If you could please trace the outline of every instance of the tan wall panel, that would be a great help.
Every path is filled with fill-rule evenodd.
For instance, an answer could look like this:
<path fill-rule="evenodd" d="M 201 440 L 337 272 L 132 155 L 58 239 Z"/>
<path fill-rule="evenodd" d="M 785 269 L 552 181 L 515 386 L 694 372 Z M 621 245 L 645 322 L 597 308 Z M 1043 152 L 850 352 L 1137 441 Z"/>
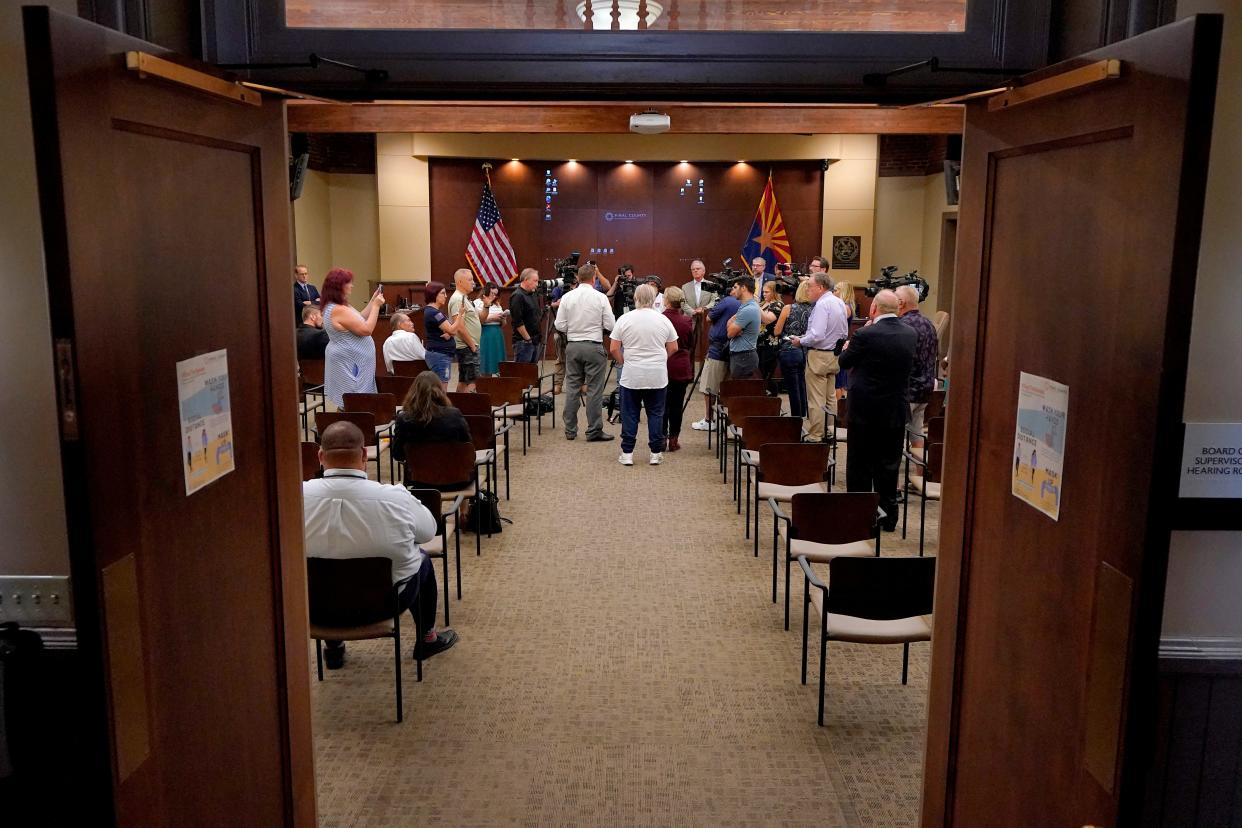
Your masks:
<path fill-rule="evenodd" d="M 297 262 L 308 267 L 310 281 L 319 287 L 329 269 L 333 266 L 329 174 L 308 170 L 305 175 L 301 197 L 293 203 Z"/>
<path fill-rule="evenodd" d="M 881 177 L 877 181 L 874 261 L 877 269 L 887 265 L 896 265 L 903 272 L 924 266 L 924 177 L 920 176 Z"/>

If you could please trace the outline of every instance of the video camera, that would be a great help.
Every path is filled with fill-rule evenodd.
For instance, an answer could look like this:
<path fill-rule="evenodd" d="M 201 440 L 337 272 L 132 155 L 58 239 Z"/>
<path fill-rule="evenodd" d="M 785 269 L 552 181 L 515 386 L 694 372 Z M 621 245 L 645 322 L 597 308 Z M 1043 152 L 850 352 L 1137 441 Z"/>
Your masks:
<path fill-rule="evenodd" d="M 720 295 L 724 294 L 731 290 L 736 281 L 745 275 L 741 270 L 732 267 L 732 257 L 722 260 L 722 271 L 706 276 L 700 284 L 702 289 Z"/>
<path fill-rule="evenodd" d="M 567 257 L 556 261 L 553 266 L 558 278 L 539 280 L 537 291 L 547 294 L 559 286 L 565 291 L 573 289 L 577 283 L 577 270 L 580 257 L 580 252 L 575 251 L 570 253 Z"/>
<path fill-rule="evenodd" d="M 804 271 L 789 263 L 777 263 L 776 268 L 775 289 L 778 295 L 795 294 L 805 276 Z"/>
<path fill-rule="evenodd" d="M 920 302 L 924 301 L 928 296 L 930 289 L 929 283 L 919 275 L 916 269 L 900 276 L 894 276 L 897 270 L 897 266 L 886 266 L 881 269 L 881 274 L 879 278 L 874 280 L 868 280 L 868 285 L 863 292 L 869 297 L 875 297 L 880 290 L 893 290 L 901 286 L 910 285 L 914 287 L 918 293 Z"/>

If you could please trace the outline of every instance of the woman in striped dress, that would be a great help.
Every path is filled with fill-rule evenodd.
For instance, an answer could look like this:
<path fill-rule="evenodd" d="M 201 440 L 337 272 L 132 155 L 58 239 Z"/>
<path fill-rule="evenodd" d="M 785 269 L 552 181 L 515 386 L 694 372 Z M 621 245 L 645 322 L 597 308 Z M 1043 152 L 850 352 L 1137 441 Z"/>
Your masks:
<path fill-rule="evenodd" d="M 349 297 L 352 292 L 354 276 L 351 271 L 335 267 L 325 277 L 321 292 L 324 326 L 329 338 L 325 354 L 324 377 L 325 396 L 339 409 L 343 407 L 343 393 L 376 393 L 375 371 L 376 349 L 371 337 L 384 299 L 382 288 L 378 289 L 360 313 L 349 305 Z"/>

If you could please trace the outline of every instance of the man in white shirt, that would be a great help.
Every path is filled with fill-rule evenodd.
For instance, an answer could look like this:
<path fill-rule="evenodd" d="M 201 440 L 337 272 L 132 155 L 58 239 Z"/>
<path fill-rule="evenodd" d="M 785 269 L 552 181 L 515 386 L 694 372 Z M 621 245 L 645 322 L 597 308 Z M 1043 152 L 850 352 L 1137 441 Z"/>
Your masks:
<path fill-rule="evenodd" d="M 592 264 L 585 264 L 578 268 L 578 286 L 561 297 L 555 324 L 556 329 L 566 335 L 565 357 L 566 367 L 564 422 L 566 439 L 575 440 L 577 433 L 577 419 L 582 387 L 586 388 L 587 442 L 611 441 L 615 437 L 603 431 L 602 404 L 607 357 L 603 345 L 603 332 L 612 330 L 616 320 L 606 296 L 593 288 L 598 269 Z"/>
<path fill-rule="evenodd" d="M 306 557 L 338 559 L 384 557 L 391 559 L 394 585 L 399 586 L 398 606 L 409 611 L 425 634 L 414 655 L 426 658 L 452 647 L 459 638 L 453 629 L 434 630 L 438 595 L 432 562 L 417 545 L 436 537 L 437 519 L 402 486 L 381 484 L 367 479 L 367 461 L 363 433 L 351 422 L 336 422 L 326 428 L 321 437 L 319 457 L 324 470 L 323 478 L 303 483 Z M 338 669 L 344 664 L 344 643 L 328 641 L 325 656 L 328 669 Z"/>
<path fill-rule="evenodd" d="M 426 354 L 425 349 L 420 339 L 415 332 L 415 327 L 413 322 L 407 314 L 398 312 L 390 317 L 391 334 L 383 346 L 383 355 L 385 364 L 389 373 L 393 373 L 393 360 L 399 360 L 404 361 L 425 359 Z"/>
<path fill-rule="evenodd" d="M 613 360 L 625 366 L 620 381 L 622 428 L 620 464 L 632 467 L 640 410 L 646 408 L 651 466 L 660 464 L 664 447 L 664 407 L 668 382 L 667 359 L 678 347 L 676 330 L 667 318 L 654 310 L 653 304 L 657 294 L 656 286 L 649 283 L 638 287 L 634 294 L 635 309 L 617 321 L 611 336 L 611 352 Z"/>

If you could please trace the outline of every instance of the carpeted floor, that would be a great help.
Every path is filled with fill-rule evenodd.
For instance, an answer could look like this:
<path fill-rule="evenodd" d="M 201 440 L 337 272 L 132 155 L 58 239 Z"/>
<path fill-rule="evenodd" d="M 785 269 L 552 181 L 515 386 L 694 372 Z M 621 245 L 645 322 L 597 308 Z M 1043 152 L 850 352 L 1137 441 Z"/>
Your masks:
<path fill-rule="evenodd" d="M 634 468 L 617 464 L 618 443 L 568 442 L 546 426 L 526 457 L 514 452 L 511 501 L 501 501 L 502 514 L 514 520 L 475 557 L 473 536 L 463 535 L 463 601 L 452 605 L 453 627 L 462 635 L 458 647 L 427 662 L 421 685 L 409 660 L 405 665 L 406 720 L 398 726 L 393 717 L 391 644 L 384 642 L 350 643 L 346 667 L 312 683 L 320 823 L 325 826 L 492 825 L 726 825 L 909 826 L 918 822 L 929 644 L 912 645 L 909 686 L 900 685 L 900 648 L 830 644 L 827 680 L 827 728 L 816 727 L 817 652 L 812 648 L 808 686 L 799 684 L 801 580 L 795 577 L 792 631 L 783 631 L 780 605 L 770 603 L 770 523 L 764 519 L 758 560 L 702 435 L 688 429 L 702 409 L 696 401 L 688 412 L 682 450 L 652 468 L 641 438 Z M 917 553 L 917 517 L 910 542 L 885 534 L 884 554 Z M 929 505 L 929 537 L 934 539 L 938 506 Z"/>

